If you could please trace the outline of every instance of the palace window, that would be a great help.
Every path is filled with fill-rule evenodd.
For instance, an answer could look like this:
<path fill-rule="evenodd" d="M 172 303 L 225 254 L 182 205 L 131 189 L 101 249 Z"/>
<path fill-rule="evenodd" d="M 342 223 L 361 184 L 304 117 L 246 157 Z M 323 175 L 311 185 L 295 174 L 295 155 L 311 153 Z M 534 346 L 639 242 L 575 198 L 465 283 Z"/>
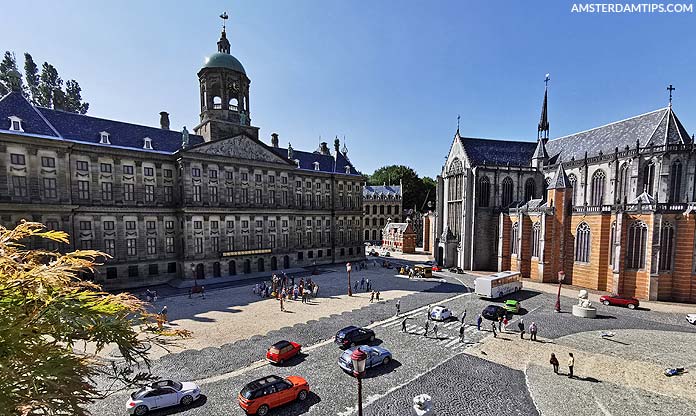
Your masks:
<path fill-rule="evenodd" d="M 135 256 L 137 253 L 137 240 L 134 238 L 127 238 L 126 241 L 127 255 L 130 256 Z"/>
<path fill-rule="evenodd" d="M 215 185 L 211 186 L 209 186 L 209 196 L 210 202 L 214 203 L 218 203 L 218 187 Z"/>
<path fill-rule="evenodd" d="M 274 234 L 270 234 L 269 237 L 269 248 L 274 249 L 276 246 L 276 237 Z"/>
<path fill-rule="evenodd" d="M 193 188 L 193 202 L 200 202 L 201 200 L 201 186 L 199 185 L 194 185 Z"/>
<path fill-rule="evenodd" d="M 41 156 L 41 161 L 42 167 L 49 168 L 55 168 L 55 159 L 56 158 L 43 156 L 42 158 Z"/>
<path fill-rule="evenodd" d="M 100 133 L 100 144 L 111 144 L 110 140 L 110 136 L 108 132 L 103 131 L 101 132 Z"/>
<path fill-rule="evenodd" d="M 155 190 L 154 185 L 145 185 L 145 201 L 148 202 L 154 202 L 154 194 Z"/>
<path fill-rule="evenodd" d="M 109 163 L 100 163 L 100 172 L 103 173 L 112 173 L 112 165 Z"/>
<path fill-rule="evenodd" d="M 682 163 L 678 160 L 672 163 L 670 171 L 670 187 L 669 202 L 680 202 L 681 179 L 682 177 Z"/>
<path fill-rule="evenodd" d="M 134 184 L 131 184 L 127 183 L 123 185 L 124 187 L 124 200 L 127 201 L 133 201 L 134 199 Z"/>
<path fill-rule="evenodd" d="M 262 202 L 262 190 L 260 189 L 255 189 L 255 204 L 260 205 Z"/>
<path fill-rule="evenodd" d="M 21 154 L 15 154 L 13 152 L 10 156 L 11 162 L 11 164 L 16 165 L 24 165 L 26 164 L 25 159 L 25 155 Z"/>
<path fill-rule="evenodd" d="M 234 203 L 234 188 L 232 187 L 227 187 L 226 190 L 227 202 L 230 203 Z"/>
<path fill-rule="evenodd" d="M 208 177 L 212 179 L 217 179 L 218 177 L 218 171 L 214 169 L 210 169 L 208 172 Z"/>
<path fill-rule="evenodd" d="M 80 171 L 88 171 L 89 167 L 89 163 L 87 161 L 83 161 L 79 160 L 77 161 L 76 162 L 76 169 Z"/>
<path fill-rule="evenodd" d="M 250 249 L 249 240 L 249 236 L 247 235 L 243 235 L 242 238 L 243 249 L 247 250 Z"/>
<path fill-rule="evenodd" d="M 101 184 L 101 188 L 102 200 L 108 201 L 112 200 L 113 196 L 113 192 L 112 190 L 113 184 L 110 182 L 102 182 Z"/>
<path fill-rule="evenodd" d="M 10 121 L 10 130 L 24 132 L 22 124 L 22 120 L 18 117 L 14 116 L 7 117 Z"/>
<path fill-rule="evenodd" d="M 125 229 L 128 230 L 135 230 L 136 228 L 136 221 L 126 221 L 125 224 Z"/>
<path fill-rule="evenodd" d="M 203 238 L 201 237 L 196 237 L 195 240 L 195 252 L 196 254 L 200 254 L 203 253 Z"/>
<path fill-rule="evenodd" d="M 269 198 L 268 203 L 271 205 L 275 204 L 275 190 L 270 190 L 269 193 Z"/>
<path fill-rule="evenodd" d="M 672 224 L 668 222 L 664 222 L 662 226 L 660 237 L 660 243 L 661 249 L 660 258 L 659 269 L 667 271 L 672 269 L 672 260 L 674 252 L 674 228 Z"/>
<path fill-rule="evenodd" d="M 533 178 L 528 178 L 525 183 L 525 201 L 528 201 L 535 198 L 535 182 Z"/>
<path fill-rule="evenodd" d="M 147 137 L 143 139 L 143 149 L 152 150 L 152 148 L 153 150 L 151 138 Z"/>
<path fill-rule="evenodd" d="M 89 181 L 78 181 L 78 198 L 84 200 L 89 199 Z"/>
<path fill-rule="evenodd" d="M 654 163 L 650 162 L 645 166 L 643 173 L 643 181 L 645 190 L 649 195 L 653 195 L 654 187 L 654 183 L 655 167 Z"/>
<path fill-rule="evenodd" d="M 212 237 L 211 238 L 211 251 L 215 253 L 219 252 L 219 237 L 215 236 L 214 236 Z"/>
<path fill-rule="evenodd" d="M 105 239 L 104 242 L 104 252 L 110 256 L 113 257 L 115 256 L 115 240 L 113 239 Z"/>
<path fill-rule="evenodd" d="M 532 257 L 540 257 L 541 227 L 541 222 L 535 222 L 532 228 Z"/>
<path fill-rule="evenodd" d="M 113 221 L 104 221 L 103 224 L 103 229 L 106 231 L 113 231 L 115 228 L 115 222 Z"/>
<path fill-rule="evenodd" d="M 173 187 L 171 186 L 164 186 L 163 188 L 164 198 L 165 202 L 172 202 L 173 200 Z"/>
<path fill-rule="evenodd" d="M 490 199 L 490 179 L 486 176 L 484 176 L 479 179 L 478 186 L 478 194 L 477 198 L 479 207 L 489 207 Z"/>
<path fill-rule="evenodd" d="M 44 197 L 47 198 L 56 198 L 57 196 L 57 187 L 56 178 L 43 178 Z"/>
<path fill-rule="evenodd" d="M 155 238 L 150 237 L 146 239 L 147 247 L 147 254 L 152 255 L 156 254 L 156 245 L 157 239 Z"/>
<path fill-rule="evenodd" d="M 241 203 L 244 204 L 248 204 L 249 199 L 248 194 L 248 188 L 242 188 L 241 193 Z"/>
<path fill-rule="evenodd" d="M 194 177 L 200 177 L 201 175 L 201 169 L 196 167 L 192 167 L 194 168 L 191 168 L 191 176 Z"/>
<path fill-rule="evenodd" d="M 598 170 L 592 175 L 591 188 L 591 198 L 590 205 L 595 206 L 602 206 L 604 199 L 605 175 L 602 170 Z"/>
<path fill-rule="evenodd" d="M 131 165 L 124 165 L 123 168 L 123 174 L 130 175 L 134 174 L 134 167 Z"/>
<path fill-rule="evenodd" d="M 576 230 L 575 245 L 575 256 L 574 260 L 577 262 L 588 263 L 590 262 L 590 255 L 591 235 L 590 228 L 588 224 L 583 222 L 578 225 Z"/>
<path fill-rule="evenodd" d="M 519 224 L 520 223 L 516 222 L 512 225 L 511 230 L 511 236 L 510 240 L 511 248 L 511 254 L 516 255 L 518 255 L 518 248 L 519 228 Z"/>
<path fill-rule="evenodd" d="M 203 229 L 203 222 L 199 220 L 193 221 L 194 229 Z"/>
<path fill-rule="evenodd" d="M 242 172 L 241 175 L 241 180 L 244 182 L 248 181 L 248 173 L 246 172 Z"/>
<path fill-rule="evenodd" d="M 513 201 L 513 182 L 510 177 L 506 177 L 502 182 L 502 206 L 505 207 L 509 206 Z"/>
<path fill-rule="evenodd" d="M 172 169 L 163 169 L 163 177 L 167 178 L 171 178 L 173 177 L 173 173 Z"/>
<path fill-rule="evenodd" d="M 150 177 L 154 176 L 154 168 L 152 167 L 145 167 L 143 168 L 144 176 Z"/>
<path fill-rule="evenodd" d="M 626 266 L 629 269 L 641 269 L 645 267 L 645 262 L 647 245 L 648 227 L 643 221 L 634 221 L 631 225 L 628 231 L 627 253 Z"/>

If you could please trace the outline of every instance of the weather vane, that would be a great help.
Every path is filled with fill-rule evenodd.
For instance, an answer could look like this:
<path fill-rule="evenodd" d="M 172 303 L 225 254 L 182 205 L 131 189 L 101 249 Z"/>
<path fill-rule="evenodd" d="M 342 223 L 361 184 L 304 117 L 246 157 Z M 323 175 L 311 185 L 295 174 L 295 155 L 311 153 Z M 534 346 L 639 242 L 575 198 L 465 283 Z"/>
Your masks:
<path fill-rule="evenodd" d="M 544 81 L 546 86 L 548 86 L 548 82 L 550 81 L 550 75 L 548 72 L 545 76 L 545 81 Z"/>
<path fill-rule="evenodd" d="M 226 12 L 223 12 L 220 16 L 221 19 L 223 19 L 223 32 L 226 28 L 226 20 L 229 18 Z"/>
<path fill-rule="evenodd" d="M 459 131 L 460 125 L 460 116 L 458 113 L 457 120 L 457 131 Z"/>
<path fill-rule="evenodd" d="M 668 88 L 667 86 L 667 90 L 669 91 L 669 105 L 671 108 L 672 102 L 672 92 L 677 89 L 676 88 L 675 89 L 671 83 Z"/>

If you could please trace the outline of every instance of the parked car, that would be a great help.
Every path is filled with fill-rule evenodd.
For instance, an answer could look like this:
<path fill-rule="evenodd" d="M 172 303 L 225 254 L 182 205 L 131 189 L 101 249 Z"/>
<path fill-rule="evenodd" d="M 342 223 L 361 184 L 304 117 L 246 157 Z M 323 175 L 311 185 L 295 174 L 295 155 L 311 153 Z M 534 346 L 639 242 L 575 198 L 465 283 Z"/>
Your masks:
<path fill-rule="evenodd" d="M 379 256 L 379 252 L 378 254 L 373 248 L 369 253 L 370 256 L 373 256 L 378 257 Z"/>
<path fill-rule="evenodd" d="M 432 271 L 436 271 L 438 272 L 442 271 L 442 268 L 436 263 L 432 265 Z"/>
<path fill-rule="evenodd" d="M 392 357 L 392 353 L 383 347 L 362 345 L 362 346 L 353 347 L 346 350 L 338 359 L 338 365 L 345 371 L 352 374 L 353 370 L 351 356 L 356 349 L 359 349 L 364 352 L 367 356 L 366 364 L 365 368 L 367 369 L 384 364 L 388 364 Z"/>
<path fill-rule="evenodd" d="M 179 405 L 188 406 L 200 397 L 200 390 L 198 386 L 191 382 L 180 382 L 169 380 L 161 380 L 143 387 L 132 394 L 126 404 L 127 413 L 139 416 L 146 415 L 149 411 Z"/>
<path fill-rule="evenodd" d="M 464 270 L 462 268 L 458 267 L 453 267 L 449 269 L 450 272 L 459 274 L 463 274 L 464 272 Z"/>
<path fill-rule="evenodd" d="M 638 299 L 633 298 L 631 297 L 627 297 L 619 295 L 604 295 L 599 298 L 600 302 L 604 304 L 604 305 L 625 306 L 630 309 L 634 309 L 638 307 L 639 303 Z"/>
<path fill-rule="evenodd" d="M 694 314 L 687 314 L 686 316 L 686 320 L 691 324 L 696 325 L 696 313 L 692 313 Z"/>
<path fill-rule="evenodd" d="M 276 407 L 283 405 L 296 400 L 303 401 L 307 399 L 310 388 L 307 382 L 304 378 L 297 376 L 291 376 L 284 378 L 275 375 L 272 375 L 252 381 L 243 387 L 238 396 L 238 402 L 241 408 L 248 414 L 255 414 L 261 416 L 267 415 L 270 409 Z"/>
<path fill-rule="evenodd" d="M 335 337 L 335 343 L 341 347 L 344 348 L 375 341 L 375 334 L 373 330 L 354 326 L 348 326 L 338 331 Z"/>
<path fill-rule="evenodd" d="M 273 363 L 279 364 L 283 364 L 287 360 L 292 358 L 298 354 L 301 349 L 301 345 L 297 343 L 289 341 L 283 340 L 272 345 L 267 351 L 266 356 L 267 360 Z"/>
<path fill-rule="evenodd" d="M 439 305 L 432 308 L 430 313 L 430 317 L 432 320 L 436 320 L 443 321 L 448 319 L 452 317 L 452 313 L 449 309 L 444 306 Z"/>
<path fill-rule="evenodd" d="M 391 255 L 389 251 L 386 251 L 382 253 L 382 256 L 385 257 L 391 257 Z"/>
<path fill-rule="evenodd" d="M 483 318 L 496 322 L 497 322 L 499 317 L 507 317 L 508 313 L 505 308 L 497 305 L 490 305 L 483 309 L 481 314 Z"/>
<path fill-rule="evenodd" d="M 513 313 L 519 313 L 521 302 L 518 301 L 513 299 L 509 299 L 504 302 L 504 307 L 508 312 Z"/>

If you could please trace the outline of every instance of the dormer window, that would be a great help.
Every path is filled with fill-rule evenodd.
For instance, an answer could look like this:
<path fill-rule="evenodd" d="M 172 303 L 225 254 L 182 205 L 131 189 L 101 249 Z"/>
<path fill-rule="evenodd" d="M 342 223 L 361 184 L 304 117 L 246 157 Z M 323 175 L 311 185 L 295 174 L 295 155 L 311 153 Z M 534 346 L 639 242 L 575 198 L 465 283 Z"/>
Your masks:
<path fill-rule="evenodd" d="M 152 150 L 153 150 L 151 139 L 148 137 L 147 137 L 142 140 L 144 140 L 143 149 Z"/>
<path fill-rule="evenodd" d="M 313 165 L 314 165 L 314 169 L 315 171 L 319 171 L 320 168 L 318 167 L 320 166 L 319 163 L 320 162 L 314 162 Z"/>
<path fill-rule="evenodd" d="M 346 165 L 345 168 L 345 173 L 350 174 L 351 172 L 350 166 L 348 165 Z"/>
<path fill-rule="evenodd" d="M 104 131 L 100 132 L 100 140 L 99 144 L 111 144 L 110 139 L 110 134 L 107 132 Z"/>
<path fill-rule="evenodd" d="M 8 117 L 10 121 L 10 129 L 11 131 L 15 131 L 24 132 L 22 124 L 22 120 L 18 117 L 14 116 L 9 116 L 11 117 Z"/>
<path fill-rule="evenodd" d="M 299 159 L 294 159 L 294 161 L 299 169 L 300 166 L 300 162 Z"/>

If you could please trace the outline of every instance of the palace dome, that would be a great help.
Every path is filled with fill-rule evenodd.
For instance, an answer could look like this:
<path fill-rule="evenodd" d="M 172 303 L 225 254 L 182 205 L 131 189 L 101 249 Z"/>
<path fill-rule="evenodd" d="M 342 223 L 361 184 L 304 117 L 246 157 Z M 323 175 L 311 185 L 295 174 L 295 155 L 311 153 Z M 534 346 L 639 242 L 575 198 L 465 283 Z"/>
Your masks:
<path fill-rule="evenodd" d="M 241 63 L 235 57 L 230 54 L 217 52 L 211 55 L 207 58 L 203 67 L 204 68 L 224 68 L 229 69 L 246 74 L 245 70 Z"/>

